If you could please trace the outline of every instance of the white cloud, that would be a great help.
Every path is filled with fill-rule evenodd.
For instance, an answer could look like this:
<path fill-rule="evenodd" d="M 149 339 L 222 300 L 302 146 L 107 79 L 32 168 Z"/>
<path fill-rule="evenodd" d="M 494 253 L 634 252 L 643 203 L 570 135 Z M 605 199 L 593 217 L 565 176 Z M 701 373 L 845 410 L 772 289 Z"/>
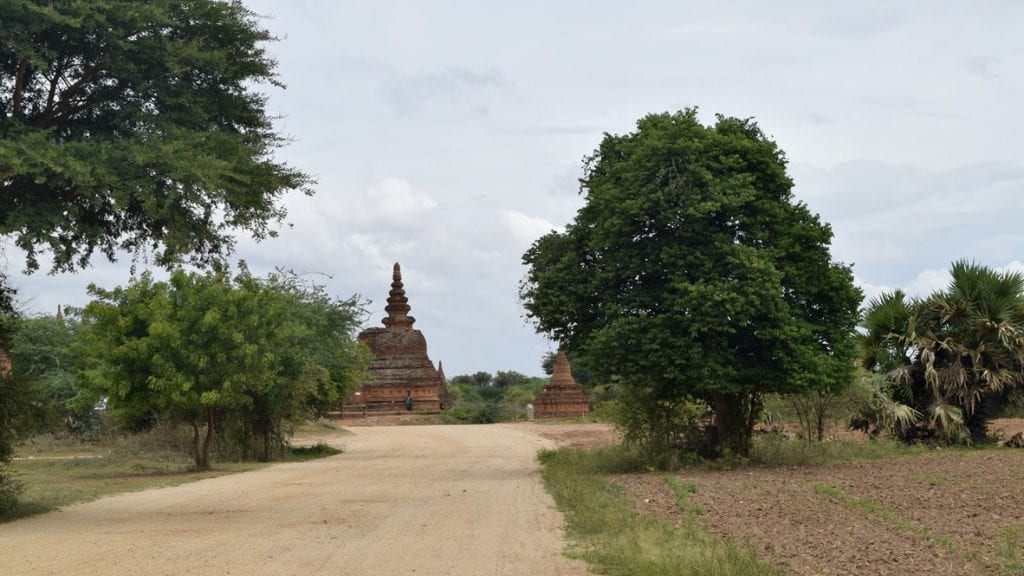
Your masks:
<path fill-rule="evenodd" d="M 500 217 L 503 224 L 511 233 L 520 247 L 524 250 L 540 237 L 559 228 L 544 218 L 532 217 L 512 209 L 502 208 L 500 212 Z"/>
<path fill-rule="evenodd" d="M 921 272 L 910 282 L 903 287 L 908 296 L 915 297 L 926 297 L 937 291 L 947 289 L 952 279 L 948 269 L 929 269 Z"/>
<path fill-rule="evenodd" d="M 996 268 L 999 272 L 1005 273 L 1009 272 L 1013 272 L 1017 273 L 1024 274 L 1024 263 L 1018 260 L 1014 260 L 1006 265 Z"/>

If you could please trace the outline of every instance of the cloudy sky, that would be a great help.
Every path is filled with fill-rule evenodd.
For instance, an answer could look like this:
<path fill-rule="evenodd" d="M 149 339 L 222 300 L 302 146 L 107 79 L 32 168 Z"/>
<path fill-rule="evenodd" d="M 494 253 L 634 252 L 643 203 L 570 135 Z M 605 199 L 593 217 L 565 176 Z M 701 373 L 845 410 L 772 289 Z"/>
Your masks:
<path fill-rule="evenodd" d="M 1023 268 L 1024 252 L 1024 46 L 1019 35 L 1024 3 L 1013 1 L 789 1 L 771 2 L 558 0 L 503 2 L 419 0 L 246 0 L 281 41 L 271 47 L 287 90 L 270 90 L 269 110 L 280 116 L 279 129 L 295 140 L 277 156 L 317 177 L 316 197 L 288 196 L 290 229 L 259 245 L 243 239 L 237 254 L 259 273 L 280 266 L 332 275 L 327 286 L 340 297 L 356 293 L 371 300 L 368 325 L 380 325 L 393 262 L 400 261 L 417 326 L 427 337 L 431 359 L 443 361 L 447 375 L 509 369 L 539 376 L 541 356 L 553 347 L 524 321 L 516 287 L 524 272 L 520 256 L 537 236 L 570 222 L 583 202 L 578 193 L 581 159 L 598 145 L 603 133 L 628 133 L 642 115 L 697 106 L 709 122 L 715 113 L 756 119 L 787 153 L 797 196 L 834 227 L 833 257 L 850 264 L 868 296 L 899 286 L 919 295 L 946 285 L 948 264 L 963 257 L 997 268 Z M 128 282 L 130 263 L 96 264 L 76 275 L 17 277 L 26 310 L 50 314 L 58 303 L 82 305 L 90 281 L 108 288 Z"/>

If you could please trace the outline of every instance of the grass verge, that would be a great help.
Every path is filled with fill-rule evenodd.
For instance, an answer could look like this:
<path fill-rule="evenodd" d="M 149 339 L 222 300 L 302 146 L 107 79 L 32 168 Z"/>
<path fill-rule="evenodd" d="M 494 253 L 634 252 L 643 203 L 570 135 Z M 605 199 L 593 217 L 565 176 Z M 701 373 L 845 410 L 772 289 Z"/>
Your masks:
<path fill-rule="evenodd" d="M 704 533 L 694 521 L 691 526 L 680 529 L 665 520 L 634 511 L 619 489 L 604 477 L 608 474 L 638 471 L 638 463 L 620 448 L 603 448 L 586 451 L 562 448 L 558 450 L 541 452 L 540 459 L 544 466 L 544 479 L 547 487 L 567 519 L 567 532 L 573 542 L 569 555 L 592 564 L 597 572 L 614 576 L 675 576 L 716 575 L 745 576 L 782 574 L 781 570 L 758 559 L 751 548 Z M 689 491 L 687 487 L 681 486 L 677 493 Z"/>
<path fill-rule="evenodd" d="M 179 453 L 163 451 L 144 451 L 134 444 L 105 447 L 78 444 L 74 446 L 64 442 L 38 441 L 21 449 L 20 456 L 4 469 L 23 490 L 9 510 L 1 510 L 0 523 L 51 511 L 72 504 L 89 501 L 109 495 L 177 485 L 261 468 L 270 464 L 255 462 L 217 462 L 214 470 L 196 471 L 191 459 Z M 290 447 L 286 462 L 306 461 L 338 454 L 342 451 L 321 442 L 310 447 Z"/>
<path fill-rule="evenodd" d="M 39 457 L 14 461 L 10 467 L 14 477 L 25 487 L 11 513 L 0 521 L 8 521 L 51 511 L 64 506 L 94 500 L 102 496 L 181 484 L 258 468 L 265 465 L 254 463 L 219 463 L 216 470 L 194 471 L 190 460 L 179 457 L 159 456 L 122 456 L 114 454 L 78 457 Z"/>

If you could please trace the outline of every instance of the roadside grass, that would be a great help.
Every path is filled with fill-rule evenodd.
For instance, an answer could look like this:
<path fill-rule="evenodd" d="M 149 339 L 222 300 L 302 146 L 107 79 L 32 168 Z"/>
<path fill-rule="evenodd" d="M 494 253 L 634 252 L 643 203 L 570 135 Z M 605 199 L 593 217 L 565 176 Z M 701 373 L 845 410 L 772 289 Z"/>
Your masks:
<path fill-rule="evenodd" d="M 15 478 L 24 488 L 17 505 L 1 522 L 48 512 L 72 504 L 94 500 L 103 496 L 182 484 L 259 468 L 266 465 L 257 463 L 218 463 L 216 469 L 207 471 L 195 471 L 190 460 L 165 454 L 148 456 L 126 456 L 114 453 L 67 457 L 38 456 L 33 458 L 16 460 L 9 466 Z"/>
<path fill-rule="evenodd" d="M 15 458 L 6 469 L 22 489 L 13 508 L 0 515 L 0 523 L 56 510 L 62 507 L 120 493 L 173 486 L 266 467 L 272 463 L 217 461 L 213 470 L 197 471 L 191 458 L 186 454 L 155 444 L 152 438 L 138 437 L 117 438 L 100 444 L 87 444 L 44 436 L 32 440 L 19 448 Z M 289 448 L 286 458 L 278 463 L 306 461 L 338 454 L 341 450 L 320 442 L 311 446 Z"/>
<path fill-rule="evenodd" d="M 885 439 L 826 441 L 816 442 L 786 438 L 782 434 L 770 433 L 754 441 L 749 462 L 767 466 L 818 466 L 833 463 L 860 460 L 877 460 L 930 453 L 933 449 L 923 445 L 910 445 L 893 440 Z"/>
<path fill-rule="evenodd" d="M 643 471 L 641 463 L 621 448 L 607 447 L 590 450 L 562 449 L 542 452 L 539 457 L 544 466 L 544 478 L 547 488 L 567 518 L 567 532 L 573 543 L 569 554 L 593 565 L 595 571 L 612 576 L 691 576 L 699 575 L 744 576 L 783 574 L 780 569 L 758 559 L 753 549 L 730 540 L 718 538 L 705 533 L 695 521 L 682 528 L 677 528 L 665 520 L 635 511 L 618 488 L 604 477 L 611 474 Z M 689 487 L 680 486 L 676 494 L 688 493 Z"/>

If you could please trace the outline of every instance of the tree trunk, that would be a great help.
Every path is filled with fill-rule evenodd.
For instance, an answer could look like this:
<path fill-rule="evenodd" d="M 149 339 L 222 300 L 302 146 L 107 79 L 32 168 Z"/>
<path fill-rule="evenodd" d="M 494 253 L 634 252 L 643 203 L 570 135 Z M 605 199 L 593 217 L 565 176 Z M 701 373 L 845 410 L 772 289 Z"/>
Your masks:
<path fill-rule="evenodd" d="M 202 462 L 199 468 L 203 470 L 207 470 L 210 469 L 209 457 L 212 444 L 214 440 L 215 433 L 214 412 L 214 408 L 207 408 L 207 429 L 205 438 L 203 443 L 202 454 Z"/>
<path fill-rule="evenodd" d="M 193 429 L 192 446 L 193 457 L 197 469 L 202 469 L 202 455 L 200 449 L 200 435 L 198 422 L 194 416 L 189 418 L 189 422 Z"/>
<path fill-rule="evenodd" d="M 742 457 L 749 456 L 752 442 L 753 426 L 759 414 L 761 406 L 759 398 L 755 394 L 745 393 L 731 394 L 715 393 L 712 397 L 715 417 L 714 421 L 720 447 Z"/>

